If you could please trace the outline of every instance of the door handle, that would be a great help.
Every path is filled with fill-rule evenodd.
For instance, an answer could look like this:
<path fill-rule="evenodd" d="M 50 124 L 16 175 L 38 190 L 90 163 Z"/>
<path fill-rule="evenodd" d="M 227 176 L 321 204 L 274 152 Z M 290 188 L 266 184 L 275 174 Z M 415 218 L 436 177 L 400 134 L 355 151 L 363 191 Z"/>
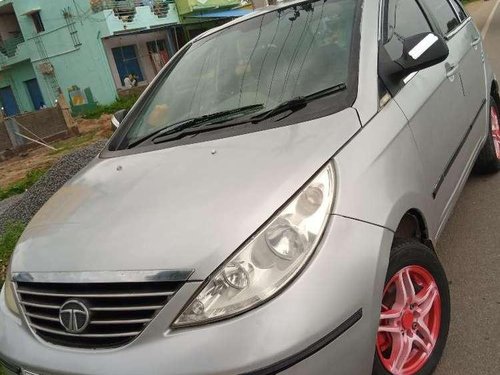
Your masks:
<path fill-rule="evenodd" d="M 481 37 L 477 37 L 477 38 L 472 40 L 471 45 L 472 47 L 476 47 L 481 41 Z"/>
<path fill-rule="evenodd" d="M 452 64 L 446 63 L 446 76 L 449 78 L 453 77 L 457 72 L 459 68 L 459 65 L 457 64 Z"/>

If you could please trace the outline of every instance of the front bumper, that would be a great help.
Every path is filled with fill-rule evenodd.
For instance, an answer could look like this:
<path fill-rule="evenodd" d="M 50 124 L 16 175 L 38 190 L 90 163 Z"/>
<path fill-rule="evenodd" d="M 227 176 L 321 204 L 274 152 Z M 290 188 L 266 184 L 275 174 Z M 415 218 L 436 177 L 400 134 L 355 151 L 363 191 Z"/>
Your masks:
<path fill-rule="evenodd" d="M 281 372 L 288 374 L 366 374 L 371 372 L 382 290 L 393 233 L 383 228 L 338 216 L 333 216 L 316 254 L 301 275 L 282 293 L 269 302 L 236 318 L 199 327 L 172 330 L 168 328 L 179 312 L 199 286 L 199 282 L 186 283 L 155 319 L 136 340 L 127 346 L 119 349 L 93 351 L 57 347 L 43 342 L 33 335 L 24 321 L 16 319 L 6 308 L 3 293 L 0 297 L 0 357 L 14 370 L 22 368 L 42 375 L 63 374 L 87 375 L 96 374 L 170 374 L 174 375 L 217 374 L 245 374 L 260 375 Z"/>

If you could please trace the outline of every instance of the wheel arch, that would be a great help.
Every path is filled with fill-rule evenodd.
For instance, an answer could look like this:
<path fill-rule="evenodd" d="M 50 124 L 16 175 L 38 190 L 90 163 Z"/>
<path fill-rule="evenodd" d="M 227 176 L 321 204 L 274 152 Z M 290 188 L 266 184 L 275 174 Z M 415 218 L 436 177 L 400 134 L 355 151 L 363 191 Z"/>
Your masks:
<path fill-rule="evenodd" d="M 426 219 L 422 211 L 416 208 L 412 208 L 407 210 L 401 218 L 397 227 L 395 231 L 394 238 L 394 242 L 398 239 L 415 239 L 424 244 L 428 246 L 434 250 L 434 247 L 429 235 L 429 231 Z"/>
<path fill-rule="evenodd" d="M 491 95 L 495 100 L 498 106 L 499 104 L 500 106 L 500 101 L 499 86 L 498 81 L 494 78 L 491 84 L 491 88 L 490 93 Z"/>

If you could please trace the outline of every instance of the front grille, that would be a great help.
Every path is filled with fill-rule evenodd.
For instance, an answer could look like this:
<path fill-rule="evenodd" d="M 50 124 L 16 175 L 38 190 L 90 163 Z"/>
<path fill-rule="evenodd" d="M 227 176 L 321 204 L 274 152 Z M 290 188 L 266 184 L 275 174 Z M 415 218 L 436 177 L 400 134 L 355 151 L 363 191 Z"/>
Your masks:
<path fill-rule="evenodd" d="M 125 345 L 137 337 L 184 283 L 175 281 L 149 282 L 77 283 L 17 282 L 16 284 L 19 301 L 22 306 L 28 322 L 35 333 L 44 340 L 53 344 L 70 347 L 95 349 L 102 348 L 113 348 Z M 63 326 L 59 318 L 61 307 L 71 300 L 75 300 L 87 307 L 90 317 L 89 324 L 82 332 L 73 333 Z"/>

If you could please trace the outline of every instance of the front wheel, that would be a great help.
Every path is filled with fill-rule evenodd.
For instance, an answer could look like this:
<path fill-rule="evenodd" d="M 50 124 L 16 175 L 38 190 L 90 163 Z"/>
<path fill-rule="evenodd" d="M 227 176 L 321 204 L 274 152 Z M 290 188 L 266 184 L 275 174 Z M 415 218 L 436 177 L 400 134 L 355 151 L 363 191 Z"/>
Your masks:
<path fill-rule="evenodd" d="M 492 96 L 490 100 L 489 129 L 486 142 L 478 157 L 474 170 L 475 172 L 483 174 L 496 172 L 500 170 L 500 117 L 498 108 L 498 104 Z"/>
<path fill-rule="evenodd" d="M 445 273 L 433 250 L 417 241 L 409 240 L 396 240 L 392 250 L 383 295 L 380 319 L 377 336 L 373 375 L 427 375 L 433 372 L 441 357 L 447 340 L 450 318 L 450 301 L 448 283 Z"/>

